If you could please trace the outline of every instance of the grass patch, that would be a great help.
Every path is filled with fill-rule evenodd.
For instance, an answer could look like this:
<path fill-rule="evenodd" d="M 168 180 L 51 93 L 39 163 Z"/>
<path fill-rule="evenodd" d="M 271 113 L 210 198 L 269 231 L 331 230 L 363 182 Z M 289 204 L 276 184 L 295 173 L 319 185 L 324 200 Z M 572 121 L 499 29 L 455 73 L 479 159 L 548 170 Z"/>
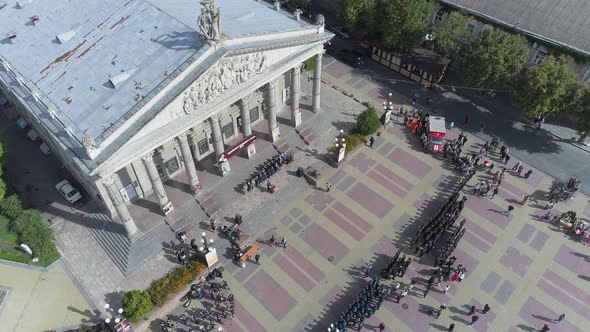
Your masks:
<path fill-rule="evenodd" d="M 9 231 L 8 227 L 9 221 L 5 216 L 0 215 L 0 259 L 12 261 L 45 267 L 50 265 L 62 256 L 57 252 L 56 252 L 43 260 L 35 263 L 31 262 L 31 257 L 25 252 L 20 249 L 17 237 L 17 235 Z"/>

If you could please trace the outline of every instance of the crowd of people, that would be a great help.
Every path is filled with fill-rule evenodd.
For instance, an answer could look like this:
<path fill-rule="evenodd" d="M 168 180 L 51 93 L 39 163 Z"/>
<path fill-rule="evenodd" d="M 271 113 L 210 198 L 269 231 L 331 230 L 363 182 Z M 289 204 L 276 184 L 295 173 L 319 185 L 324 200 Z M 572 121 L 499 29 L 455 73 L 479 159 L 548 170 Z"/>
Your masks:
<path fill-rule="evenodd" d="M 400 251 L 398 250 L 396 254 L 392 258 L 388 264 L 382 269 L 380 274 L 382 278 L 387 279 L 395 280 L 395 277 L 403 277 L 405 274 L 411 262 L 411 258 L 406 258 L 405 254 L 400 257 Z"/>
<path fill-rule="evenodd" d="M 339 317 L 337 321 L 330 326 L 329 331 L 333 331 L 346 332 L 349 327 L 358 327 L 358 331 L 363 327 L 365 319 L 371 317 L 380 308 L 389 292 L 375 275 L 371 280 L 368 281 L 365 287 L 352 303 L 348 305 L 346 309 Z"/>
<path fill-rule="evenodd" d="M 273 188 L 271 183 L 269 179 L 274 175 L 280 171 L 283 165 L 290 164 L 294 159 L 293 154 L 291 153 L 282 152 L 269 159 L 263 164 L 257 167 L 257 171 L 248 179 L 244 181 L 241 185 L 241 190 L 243 194 L 251 191 L 263 183 L 268 180 L 267 189 L 269 192 Z"/>

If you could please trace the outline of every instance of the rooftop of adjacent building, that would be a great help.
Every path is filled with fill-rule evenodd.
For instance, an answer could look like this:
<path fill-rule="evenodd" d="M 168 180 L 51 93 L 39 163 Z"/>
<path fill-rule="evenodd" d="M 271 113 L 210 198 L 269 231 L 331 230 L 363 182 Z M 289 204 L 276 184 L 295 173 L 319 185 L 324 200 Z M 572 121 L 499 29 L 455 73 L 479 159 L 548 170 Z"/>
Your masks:
<path fill-rule="evenodd" d="M 584 0 L 439 0 L 441 3 L 460 8 L 475 15 L 480 16 L 516 29 L 539 39 L 562 45 L 586 54 L 590 54 L 590 16 L 590 1 Z"/>
<path fill-rule="evenodd" d="M 198 31 L 197 20 L 201 6 L 198 0 L 107 0 L 85 1 L 57 0 L 48 1 L 36 0 L 8 1 L 0 0 L 0 55 L 27 85 L 33 85 L 40 93 L 40 97 L 55 113 L 59 119 L 80 142 L 86 137 L 97 140 L 114 125 L 129 116 L 129 110 L 146 102 L 145 97 L 168 79 L 175 71 L 183 69 L 192 58 L 209 47 Z M 286 32 L 304 29 L 310 25 L 289 17 L 266 4 L 251 0 L 217 0 L 216 4 L 221 12 L 221 32 L 229 39 Z"/>

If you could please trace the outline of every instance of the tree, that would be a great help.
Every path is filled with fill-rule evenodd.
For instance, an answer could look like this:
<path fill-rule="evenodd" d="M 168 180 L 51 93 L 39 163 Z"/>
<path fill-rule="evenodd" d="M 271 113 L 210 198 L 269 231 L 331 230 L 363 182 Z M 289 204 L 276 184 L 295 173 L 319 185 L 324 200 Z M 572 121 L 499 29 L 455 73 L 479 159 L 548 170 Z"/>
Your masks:
<path fill-rule="evenodd" d="M 447 20 L 439 22 L 435 25 L 435 32 L 433 33 L 434 39 L 434 46 L 437 53 L 452 59 L 456 58 L 464 44 L 471 42 L 472 33 L 467 28 L 467 23 L 473 18 L 460 12 L 454 11 L 449 13 Z"/>
<path fill-rule="evenodd" d="M 354 132 L 363 135 L 369 135 L 375 133 L 381 126 L 381 121 L 374 108 L 371 107 L 360 113 L 357 119 L 357 123 Z"/>
<path fill-rule="evenodd" d="M 578 142 L 584 142 L 586 138 L 590 135 L 590 86 L 585 83 L 580 86 L 580 110 L 578 114 L 577 128 L 580 135 Z"/>
<path fill-rule="evenodd" d="M 494 29 L 485 29 L 478 38 L 468 45 L 456 62 L 456 67 L 468 84 L 479 88 L 494 89 L 509 81 L 515 75 L 520 72 L 528 57 L 528 49 L 526 40 L 523 36 Z"/>
<path fill-rule="evenodd" d="M 379 24 L 381 28 L 381 38 L 384 46 L 399 50 L 411 50 L 419 45 L 425 35 L 431 17 L 435 7 L 433 0 L 392 0 L 390 1 L 383 1 L 379 6 L 378 11 L 383 11 L 384 17 L 380 20 Z"/>
<path fill-rule="evenodd" d="M 152 308 L 152 304 L 150 294 L 146 291 L 137 290 L 133 290 L 124 294 L 122 302 L 122 307 L 124 315 L 132 322 L 137 322 L 147 314 Z"/>
<path fill-rule="evenodd" d="M 305 10 L 309 9 L 310 4 L 310 0 L 287 0 L 287 4 L 293 8 L 295 8 Z"/>
<path fill-rule="evenodd" d="M 566 57 L 557 60 L 553 57 L 549 56 L 546 61 L 523 73 L 517 83 L 515 89 L 517 102 L 520 106 L 522 111 L 532 117 L 544 115 L 552 113 L 578 111 L 580 108 L 581 95 L 582 91 L 579 84 L 577 75 L 569 65 L 570 59 Z"/>
<path fill-rule="evenodd" d="M 339 10 L 340 17 L 344 19 L 348 28 L 361 36 L 374 35 L 378 33 L 378 8 L 381 0 L 344 0 Z"/>

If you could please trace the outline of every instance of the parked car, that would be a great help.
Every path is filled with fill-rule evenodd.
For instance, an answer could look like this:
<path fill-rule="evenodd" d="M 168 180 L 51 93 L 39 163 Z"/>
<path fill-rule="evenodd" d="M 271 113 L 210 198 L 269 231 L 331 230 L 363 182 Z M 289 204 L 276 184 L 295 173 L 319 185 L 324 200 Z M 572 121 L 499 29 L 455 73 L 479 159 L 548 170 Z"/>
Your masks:
<path fill-rule="evenodd" d="M 337 54 L 337 58 L 338 58 L 344 62 L 356 68 L 366 66 L 367 62 L 366 61 L 366 57 L 362 54 L 359 52 L 354 50 L 344 49 L 345 50 L 340 50 Z"/>
<path fill-rule="evenodd" d="M 76 202 L 82 198 L 82 196 L 79 191 L 72 186 L 68 180 L 63 180 L 57 184 L 56 188 L 68 202 L 72 203 L 72 204 Z"/>
<path fill-rule="evenodd" d="M 351 37 L 351 33 L 346 27 L 339 25 L 333 25 L 329 27 L 328 30 L 334 33 L 338 38 L 345 39 L 350 39 Z"/>

